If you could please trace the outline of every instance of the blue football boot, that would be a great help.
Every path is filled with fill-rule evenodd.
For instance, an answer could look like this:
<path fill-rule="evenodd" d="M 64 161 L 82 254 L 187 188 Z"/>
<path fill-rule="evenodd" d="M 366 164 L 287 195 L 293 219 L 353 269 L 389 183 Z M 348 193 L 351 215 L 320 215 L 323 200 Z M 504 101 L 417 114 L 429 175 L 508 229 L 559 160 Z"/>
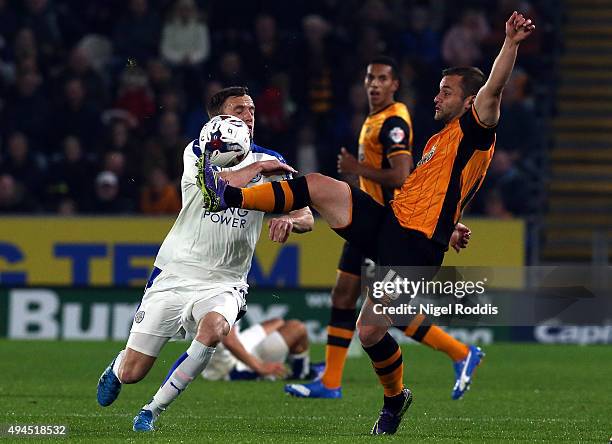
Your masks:
<path fill-rule="evenodd" d="M 320 380 L 325 370 L 325 366 L 326 366 L 325 362 L 320 362 L 316 363 L 311 363 L 310 366 L 310 371 L 308 377 L 308 379 L 316 380 Z"/>
<path fill-rule="evenodd" d="M 133 424 L 133 430 L 139 432 L 148 432 L 156 430 L 153 425 L 156 419 L 151 411 L 145 409 L 141 409 L 138 414 L 134 417 Z"/>
<path fill-rule="evenodd" d="M 122 385 L 118 378 L 115 375 L 112 370 L 116 357 L 105 370 L 100 377 L 97 387 L 97 400 L 100 405 L 104 407 L 111 405 L 119 395 Z"/>
<path fill-rule="evenodd" d="M 454 363 L 454 368 L 456 379 L 451 396 L 453 400 L 461 399 L 470 386 L 473 374 L 476 369 L 481 362 L 485 355 L 479 347 L 473 345 L 469 346 L 469 351 L 468 355 L 465 359 Z"/>
<path fill-rule="evenodd" d="M 293 396 L 303 398 L 318 398 L 337 399 L 342 398 L 342 392 L 341 387 L 333 389 L 326 388 L 323 384 L 321 380 L 316 380 L 306 384 L 287 384 L 284 388 L 285 392 Z"/>

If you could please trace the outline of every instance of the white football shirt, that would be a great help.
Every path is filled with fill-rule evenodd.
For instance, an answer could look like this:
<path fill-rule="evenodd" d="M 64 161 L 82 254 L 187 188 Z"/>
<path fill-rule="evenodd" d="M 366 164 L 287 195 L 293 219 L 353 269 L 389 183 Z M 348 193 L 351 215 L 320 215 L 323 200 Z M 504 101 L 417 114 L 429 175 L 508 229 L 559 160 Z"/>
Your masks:
<path fill-rule="evenodd" d="M 197 168 L 196 164 L 200 151 L 197 140 L 190 143 L 186 148 L 183 155 L 184 171 L 181 182 L 182 194 L 182 208 L 173 226 L 161 246 L 155 261 L 155 266 L 176 275 L 192 278 L 208 282 L 245 286 L 253 254 L 261 231 L 264 212 L 232 208 L 216 213 L 203 209 L 201 192 L 196 184 Z M 256 161 L 271 160 L 277 158 L 270 154 L 251 151 L 240 164 L 227 170 L 240 169 Z M 265 177 L 258 173 L 247 186 L 252 186 L 276 180 L 280 180 L 284 177 Z"/>

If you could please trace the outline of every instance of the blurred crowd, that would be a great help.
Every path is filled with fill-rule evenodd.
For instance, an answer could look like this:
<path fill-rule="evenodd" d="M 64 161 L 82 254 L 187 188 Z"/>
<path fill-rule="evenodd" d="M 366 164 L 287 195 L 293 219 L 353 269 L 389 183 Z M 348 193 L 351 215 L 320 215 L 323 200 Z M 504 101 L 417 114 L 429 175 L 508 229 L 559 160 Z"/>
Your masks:
<path fill-rule="evenodd" d="M 477 65 L 487 72 L 503 40 L 505 19 L 516 9 L 535 19 L 539 29 L 522 47 L 518 66 L 505 92 L 495 158 L 482 196 L 473 204 L 471 211 L 503 218 L 530 212 L 527 175 L 533 174 L 546 142 L 539 124 L 544 118 L 533 87 L 547 83 L 551 77 L 551 61 L 542 52 L 556 42 L 545 0 L 529 2 L 517 0 L 447 2 L 443 0 L 310 0 L 280 1 L 116 0 L 85 2 L 78 0 L 0 0 L 0 213 L 119 214 L 127 213 L 174 214 L 181 208 L 179 186 L 184 146 L 196 137 L 207 119 L 205 105 L 209 97 L 224 86 L 247 85 L 256 104 L 255 142 L 280 152 L 301 172 L 319 171 L 337 177 L 335 157 L 342 145 L 355 152 L 360 128 L 368 112 L 363 80 L 367 60 L 380 54 L 392 55 L 400 62 L 402 83 L 397 99 L 406 103 L 413 115 L 416 159 L 429 136 L 439 129 L 433 119 L 433 100 L 443 67 L 454 65 Z"/>

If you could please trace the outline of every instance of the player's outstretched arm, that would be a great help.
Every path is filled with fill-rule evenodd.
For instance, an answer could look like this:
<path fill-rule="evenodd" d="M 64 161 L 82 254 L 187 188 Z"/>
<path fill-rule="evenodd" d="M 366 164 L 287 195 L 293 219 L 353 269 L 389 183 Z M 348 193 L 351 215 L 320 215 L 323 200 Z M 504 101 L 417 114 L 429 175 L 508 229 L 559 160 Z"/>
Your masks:
<path fill-rule="evenodd" d="M 515 11 L 506 23 L 506 36 L 502 47 L 493 65 L 491 72 L 487 81 L 478 93 L 474 103 L 474 107 L 478 115 L 479 120 L 485 125 L 490 126 L 497 124 L 500 116 L 500 106 L 503 89 L 507 83 L 512 72 L 516 58 L 519 44 L 531 34 L 535 28 L 531 19 L 527 19 L 521 14 Z"/>

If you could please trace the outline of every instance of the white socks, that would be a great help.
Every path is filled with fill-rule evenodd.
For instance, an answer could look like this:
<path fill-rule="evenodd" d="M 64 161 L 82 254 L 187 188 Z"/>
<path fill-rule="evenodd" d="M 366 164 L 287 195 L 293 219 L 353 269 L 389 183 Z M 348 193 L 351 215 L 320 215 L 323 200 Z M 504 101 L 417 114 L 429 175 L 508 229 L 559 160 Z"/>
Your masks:
<path fill-rule="evenodd" d="M 122 361 L 125 354 L 125 350 L 121 350 L 115 359 L 112 369 L 112 370 L 114 374 L 121 383 L 122 383 L 121 379 L 119 377 L 119 369 Z"/>
<path fill-rule="evenodd" d="M 208 347 L 194 339 L 187 351 L 177 360 L 166 379 L 151 401 L 142 408 L 152 411 L 155 417 L 168 406 L 187 386 L 192 380 L 204 370 L 215 351 L 215 347 Z"/>

